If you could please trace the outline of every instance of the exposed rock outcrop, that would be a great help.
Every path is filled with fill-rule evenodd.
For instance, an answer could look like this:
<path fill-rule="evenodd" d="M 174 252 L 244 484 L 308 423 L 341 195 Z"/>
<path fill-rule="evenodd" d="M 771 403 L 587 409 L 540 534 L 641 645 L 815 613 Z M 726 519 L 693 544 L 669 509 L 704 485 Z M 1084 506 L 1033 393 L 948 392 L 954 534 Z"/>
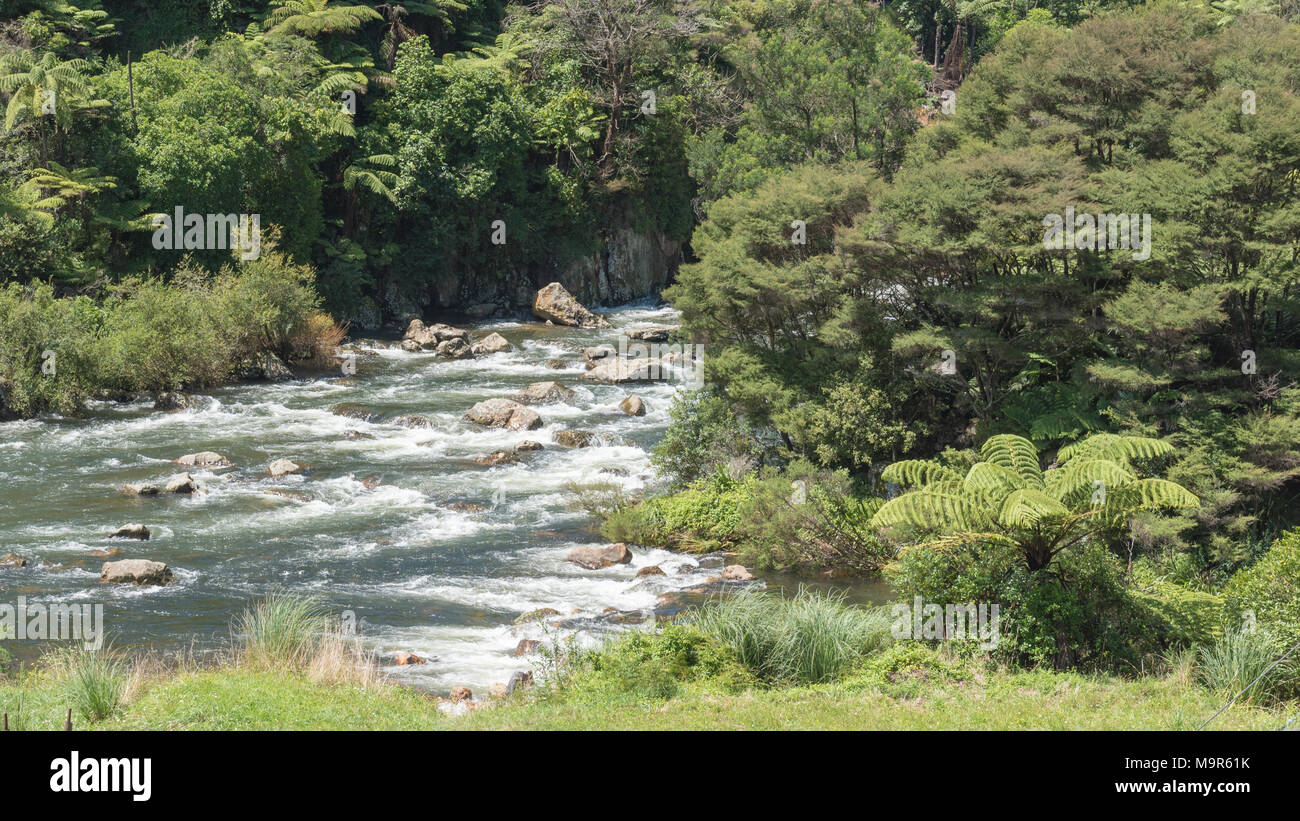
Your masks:
<path fill-rule="evenodd" d="M 105 562 L 101 568 L 100 581 L 106 583 L 113 583 L 143 585 L 165 585 L 174 580 L 174 574 L 164 562 L 138 559 Z"/>
<path fill-rule="evenodd" d="M 584 307 L 558 282 L 552 282 L 537 292 L 533 304 L 533 314 L 541 319 L 551 321 L 558 325 L 589 328 L 608 328 L 612 327 L 608 321 Z"/>
<path fill-rule="evenodd" d="M 644 401 L 638 396 L 634 394 L 624 399 L 620 404 L 619 409 L 628 415 L 638 417 L 645 416 L 647 411 Z"/>
<path fill-rule="evenodd" d="M 507 399 L 496 398 L 479 402 L 468 411 L 465 417 L 468 421 L 487 427 L 499 427 L 511 430 L 530 430 L 540 428 L 543 423 L 541 417 L 534 411 L 517 402 Z"/>
<path fill-rule="evenodd" d="M 575 392 L 555 381 L 544 381 L 530 384 L 525 388 L 511 395 L 509 400 L 523 404 L 547 404 L 567 401 L 575 396 Z"/>
<path fill-rule="evenodd" d="M 581 546 L 573 549 L 566 557 L 566 561 L 577 564 L 583 568 L 592 570 L 605 568 L 618 564 L 624 564 L 631 561 L 632 555 L 624 542 L 601 547 Z"/>

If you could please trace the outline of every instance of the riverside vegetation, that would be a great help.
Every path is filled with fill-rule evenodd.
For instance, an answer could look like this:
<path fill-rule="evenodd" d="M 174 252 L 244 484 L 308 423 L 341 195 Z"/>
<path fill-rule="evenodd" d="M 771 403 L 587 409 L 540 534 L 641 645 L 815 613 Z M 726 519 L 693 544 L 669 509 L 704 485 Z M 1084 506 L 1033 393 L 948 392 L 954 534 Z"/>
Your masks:
<path fill-rule="evenodd" d="M 583 256 L 610 250 L 622 229 L 681 244 L 685 260 L 663 295 L 682 315 L 676 341 L 705 345 L 705 387 L 682 393 L 653 459 L 666 488 L 646 499 L 585 492 L 609 541 L 736 556 L 748 566 L 829 575 L 882 574 L 901 602 L 999 604 L 1002 630 L 993 648 L 963 638 L 898 639 L 892 608 L 858 608 L 830 594 L 740 594 L 595 649 L 556 637 L 545 650 L 536 683 L 451 719 L 439 702 L 389 685 L 309 600 L 282 596 L 245 615 L 228 658 L 214 667 L 120 659 L 110 651 L 60 654 L 0 685 L 4 706 L 27 726 L 49 726 L 71 705 L 94 727 L 437 727 L 1194 728 L 1235 697 L 1211 728 L 1277 729 L 1300 711 L 1300 209 L 1300 13 L 1293 2 L 1016 3 L 598 0 L 350 5 L 333 2 L 171 4 L 139 25 L 136 2 L 9 3 L 0 85 L 9 105 L 0 155 L 14 182 L 0 189 L 0 408 L 12 415 L 77 412 L 87 398 L 218 385 L 259 354 L 328 362 L 349 323 L 405 322 L 429 310 L 505 312 Z M 150 246 L 148 215 L 181 204 L 194 213 L 260 213 L 272 236 L 255 261 L 200 250 L 179 261 Z M 1151 244 L 1141 250 L 1043 242 L 1059 214 L 1149 215 Z"/>

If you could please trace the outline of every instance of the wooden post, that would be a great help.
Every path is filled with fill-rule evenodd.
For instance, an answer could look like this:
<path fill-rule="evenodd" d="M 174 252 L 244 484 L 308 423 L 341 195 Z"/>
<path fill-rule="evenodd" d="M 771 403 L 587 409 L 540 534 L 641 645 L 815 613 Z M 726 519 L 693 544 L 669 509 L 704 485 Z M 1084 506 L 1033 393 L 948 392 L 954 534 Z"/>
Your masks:
<path fill-rule="evenodd" d="M 67 712 L 67 718 L 65 724 L 65 731 L 72 731 L 72 723 L 71 718 L 72 710 L 70 707 Z"/>

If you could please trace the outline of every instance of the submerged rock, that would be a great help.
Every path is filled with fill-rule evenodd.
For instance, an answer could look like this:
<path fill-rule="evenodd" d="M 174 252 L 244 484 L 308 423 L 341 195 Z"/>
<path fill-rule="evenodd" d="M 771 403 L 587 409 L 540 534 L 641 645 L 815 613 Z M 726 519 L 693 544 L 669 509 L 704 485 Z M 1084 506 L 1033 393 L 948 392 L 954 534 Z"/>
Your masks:
<path fill-rule="evenodd" d="M 667 574 L 658 565 L 643 567 L 637 572 L 636 577 L 638 578 L 650 576 L 662 576 Z"/>
<path fill-rule="evenodd" d="M 108 538 L 125 538 L 141 540 L 149 540 L 151 537 L 151 532 L 149 528 L 143 524 L 131 523 L 121 527 L 111 534 Z"/>
<path fill-rule="evenodd" d="M 405 414 L 393 418 L 390 423 L 406 428 L 421 429 L 434 427 L 432 423 L 427 417 L 416 414 Z"/>
<path fill-rule="evenodd" d="M 0 567 L 4 567 L 25 568 L 29 566 L 29 561 L 23 557 L 11 552 L 0 558 Z"/>
<path fill-rule="evenodd" d="M 425 659 L 413 653 L 401 652 L 394 657 L 394 663 L 399 666 L 420 665 L 427 663 Z"/>
<path fill-rule="evenodd" d="M 532 430 L 542 427 L 543 423 L 541 418 L 537 413 L 517 402 L 511 400 L 498 398 L 479 402 L 466 413 L 465 420 L 487 427 L 499 427 L 511 430 Z"/>
<path fill-rule="evenodd" d="M 537 292 L 533 304 L 533 314 L 539 318 L 560 325 L 591 328 L 608 328 L 612 327 L 608 321 L 584 307 L 558 282 L 552 282 Z"/>
<path fill-rule="evenodd" d="M 375 421 L 381 419 L 382 415 L 375 411 L 361 404 L 349 402 L 333 404 L 329 409 L 332 414 L 363 421 Z"/>
<path fill-rule="evenodd" d="M 541 443 L 531 440 L 523 440 L 514 446 L 514 452 L 519 453 L 530 452 L 543 450 L 544 448 Z"/>
<path fill-rule="evenodd" d="M 165 585 L 174 580 L 174 574 L 164 562 L 137 559 L 106 562 L 101 568 L 100 579 L 102 583 L 127 583 L 139 585 Z"/>
<path fill-rule="evenodd" d="M 592 570 L 606 568 L 616 564 L 625 564 L 631 561 L 633 555 L 627 548 L 626 544 L 622 542 L 601 547 L 583 546 L 575 548 L 566 556 L 566 561 L 577 564 L 583 568 Z"/>

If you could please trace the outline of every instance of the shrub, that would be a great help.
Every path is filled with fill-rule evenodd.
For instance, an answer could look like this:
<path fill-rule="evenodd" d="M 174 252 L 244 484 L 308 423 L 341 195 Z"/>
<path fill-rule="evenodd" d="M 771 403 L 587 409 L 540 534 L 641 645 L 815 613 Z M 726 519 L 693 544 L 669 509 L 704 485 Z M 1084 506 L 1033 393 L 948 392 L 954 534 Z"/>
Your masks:
<path fill-rule="evenodd" d="M 1119 561 L 1100 543 L 1078 545 L 1058 555 L 1051 570 L 1029 571 L 1014 545 L 972 542 L 943 551 L 904 548 L 898 560 L 887 566 L 886 577 L 904 600 L 919 596 L 927 603 L 997 602 L 1003 632 L 994 656 L 1022 665 L 1112 670 L 1129 669 L 1139 664 L 1144 653 L 1157 651 L 1164 640 L 1163 622 L 1126 587 Z"/>
<path fill-rule="evenodd" d="M 79 649 L 68 653 L 61 661 L 63 667 L 65 692 L 70 704 L 83 719 L 90 722 L 98 722 L 110 717 L 121 705 L 126 688 L 128 677 L 125 665 L 109 651 Z"/>
<path fill-rule="evenodd" d="M 1286 648 L 1276 637 L 1264 631 L 1252 632 L 1228 629 L 1216 642 L 1200 647 L 1198 654 L 1198 669 L 1201 681 L 1209 688 L 1226 695 L 1234 695 L 1245 690 L 1240 697 L 1244 702 L 1257 703 L 1274 697 L 1284 698 L 1294 693 L 1296 686 L 1296 665 L 1291 658 L 1273 667 Z"/>
<path fill-rule="evenodd" d="M 1222 632 L 1223 600 L 1221 596 L 1201 591 L 1192 590 L 1156 575 L 1145 562 L 1141 561 L 1134 564 L 1131 576 L 1135 597 L 1164 622 L 1164 632 L 1170 642 L 1183 645 L 1208 643 L 1217 639 Z"/>
<path fill-rule="evenodd" d="M 1255 625 L 1275 636 L 1289 648 L 1300 641 L 1300 530 L 1292 530 L 1276 540 L 1265 555 L 1253 565 L 1236 573 L 1227 583 L 1223 591 L 1225 622 L 1231 628 L 1251 627 Z"/>
<path fill-rule="evenodd" d="M 676 696 L 684 682 L 707 683 L 713 689 L 725 692 L 737 692 L 752 684 L 753 680 L 729 647 L 688 625 L 666 625 L 660 633 L 630 633 L 596 651 L 579 655 L 576 673 L 566 679 L 565 688 L 571 693 L 627 695 L 664 699 Z"/>
<path fill-rule="evenodd" d="M 262 669 L 287 667 L 300 668 L 307 666 L 332 626 L 332 619 L 323 606 L 319 597 L 288 593 L 272 593 L 246 610 L 236 622 L 242 645 L 242 660 L 251 666 Z"/>
<path fill-rule="evenodd" d="M 708 604 L 691 617 L 690 622 L 703 633 L 720 641 L 732 649 L 745 667 L 764 680 L 783 683 L 815 683 L 833 680 L 863 655 L 889 644 L 891 621 L 885 609 L 866 610 L 846 604 L 841 593 L 820 594 L 801 589 L 795 597 L 789 599 L 769 594 L 742 594 Z"/>
<path fill-rule="evenodd" d="M 637 506 L 613 512 L 603 524 L 601 532 L 604 537 L 614 541 L 704 552 L 720 549 L 734 544 L 742 520 L 741 507 L 746 499 L 751 479 L 735 480 L 721 470 L 708 477 L 698 481 L 679 493 L 653 498 Z"/>
<path fill-rule="evenodd" d="M 670 411 L 671 423 L 663 438 L 652 450 L 652 462 L 659 471 L 670 478 L 675 488 L 682 488 L 706 478 L 733 463 L 757 464 L 765 450 L 754 430 L 734 413 L 726 399 L 706 390 L 683 392 L 675 401 Z"/>

